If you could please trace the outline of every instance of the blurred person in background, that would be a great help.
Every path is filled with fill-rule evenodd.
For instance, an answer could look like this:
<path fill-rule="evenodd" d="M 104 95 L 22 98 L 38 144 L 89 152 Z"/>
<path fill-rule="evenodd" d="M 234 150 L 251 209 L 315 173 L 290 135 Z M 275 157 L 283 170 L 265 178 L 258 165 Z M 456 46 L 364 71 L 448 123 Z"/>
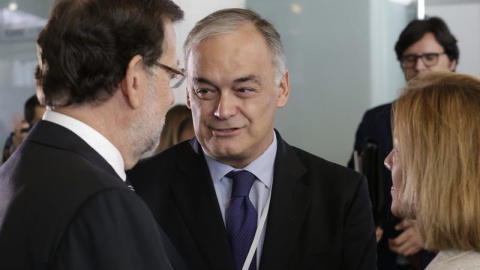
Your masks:
<path fill-rule="evenodd" d="M 165 119 L 165 124 L 160 138 L 160 142 L 159 146 L 154 153 L 158 153 L 178 143 L 192 138 L 195 134 L 194 135 L 192 116 L 190 109 L 185 105 L 176 105 L 167 112 Z"/>
<path fill-rule="evenodd" d="M 435 254 L 422 251 L 424 247 L 424 241 L 415 226 L 407 219 L 402 220 L 393 217 L 389 209 L 391 198 L 389 192 L 392 185 L 392 180 L 389 172 L 383 165 L 383 161 L 392 149 L 391 114 L 391 102 L 368 110 L 364 115 L 356 133 L 354 147 L 354 151 L 361 153 L 368 141 L 375 141 L 378 145 L 378 157 L 376 161 L 375 170 L 379 170 L 381 179 L 384 179 L 384 196 L 386 200 L 387 210 L 385 223 L 377 231 L 383 230 L 383 237 L 379 232 L 378 257 L 378 270 L 408 269 L 423 269 L 431 260 Z M 421 77 L 433 71 L 447 71 L 454 72 L 459 61 L 459 51 L 456 40 L 443 20 L 437 17 L 433 17 L 420 20 L 412 20 L 401 33 L 395 47 L 396 56 L 407 82 L 417 77 Z M 352 155 L 347 167 L 354 168 L 354 159 Z M 408 257 L 407 261 L 402 257 Z"/>
<path fill-rule="evenodd" d="M 25 102 L 24 107 L 24 119 L 19 123 L 15 125 L 14 130 L 7 139 L 4 145 L 2 163 L 6 161 L 20 145 L 28 134 L 30 130 L 37 121 L 41 119 L 45 111 L 45 107 L 40 104 L 38 99 L 36 95 L 33 95 Z"/>

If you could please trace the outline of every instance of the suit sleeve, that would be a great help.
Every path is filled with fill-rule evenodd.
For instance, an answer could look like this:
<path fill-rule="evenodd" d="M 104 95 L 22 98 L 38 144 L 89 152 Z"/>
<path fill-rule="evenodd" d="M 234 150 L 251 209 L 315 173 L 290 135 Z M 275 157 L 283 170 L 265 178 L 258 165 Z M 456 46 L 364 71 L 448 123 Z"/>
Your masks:
<path fill-rule="evenodd" d="M 359 152 L 362 150 L 365 139 L 367 137 L 366 118 L 366 114 L 365 114 L 362 119 L 361 123 L 359 125 L 355 135 L 354 149 L 353 150 L 349 161 L 347 166 L 351 169 L 354 169 L 353 151 L 355 151 Z"/>
<path fill-rule="evenodd" d="M 362 176 L 356 189 L 355 194 L 348 211 L 345 219 L 343 247 L 342 254 L 343 262 L 342 269 L 354 269 L 369 270 L 376 269 L 376 241 L 375 228 L 372 215 L 371 204 L 368 193 L 366 179 Z"/>
<path fill-rule="evenodd" d="M 127 190 L 111 189 L 98 193 L 87 200 L 77 212 L 65 234 L 61 242 L 53 263 L 53 269 L 85 270 L 108 269 L 122 270 L 133 269 L 139 270 L 164 269 L 172 269 L 171 265 L 165 251 L 164 241 L 169 241 L 163 238 L 147 207 L 135 193 Z"/>

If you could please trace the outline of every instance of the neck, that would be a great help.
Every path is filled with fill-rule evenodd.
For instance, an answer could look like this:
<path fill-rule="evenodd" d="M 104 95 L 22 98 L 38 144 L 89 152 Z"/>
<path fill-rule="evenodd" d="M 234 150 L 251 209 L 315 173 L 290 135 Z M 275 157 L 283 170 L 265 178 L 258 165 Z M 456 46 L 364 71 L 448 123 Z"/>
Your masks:
<path fill-rule="evenodd" d="M 80 105 L 73 105 L 65 107 L 56 108 L 54 111 L 61 113 L 83 122 L 97 131 L 114 145 L 119 151 L 123 158 L 126 170 L 130 169 L 138 161 L 138 157 L 133 157 L 133 151 L 131 151 L 127 139 L 126 132 L 128 134 L 127 117 L 124 113 L 127 109 L 118 104 L 115 96 L 99 105 L 84 104 Z"/>

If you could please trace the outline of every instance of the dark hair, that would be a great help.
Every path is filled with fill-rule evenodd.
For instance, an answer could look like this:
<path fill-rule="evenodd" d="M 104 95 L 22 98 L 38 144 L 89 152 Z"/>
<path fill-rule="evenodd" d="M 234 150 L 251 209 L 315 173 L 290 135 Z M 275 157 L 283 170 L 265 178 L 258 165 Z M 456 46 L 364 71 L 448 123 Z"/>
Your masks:
<path fill-rule="evenodd" d="M 454 59 L 458 65 L 459 54 L 459 50 L 457 45 L 457 41 L 450 31 L 447 25 L 441 18 L 435 17 L 431 17 L 423 20 L 412 20 L 402 32 L 395 46 L 395 51 L 397 55 L 397 59 L 400 61 L 406 49 L 421 39 L 426 33 L 432 33 L 439 44 L 443 47 L 446 54 L 452 62 Z"/>
<path fill-rule="evenodd" d="M 36 95 L 33 95 L 25 102 L 24 107 L 24 117 L 27 122 L 31 125 L 33 120 L 34 120 L 35 114 L 35 108 L 37 107 L 41 107 L 41 106 L 38 99 Z"/>
<path fill-rule="evenodd" d="M 110 98 L 114 93 L 121 80 L 125 77 L 128 64 L 134 55 L 141 55 L 146 68 L 151 67 L 163 52 L 164 30 L 164 19 L 169 19 L 174 22 L 183 18 L 183 11 L 170 0 L 60 0 L 53 8 L 48 23 L 39 35 L 37 42 L 39 46 L 41 62 L 35 74 L 41 103 L 51 106 L 65 106 L 73 104 L 91 103 L 98 104 Z"/>

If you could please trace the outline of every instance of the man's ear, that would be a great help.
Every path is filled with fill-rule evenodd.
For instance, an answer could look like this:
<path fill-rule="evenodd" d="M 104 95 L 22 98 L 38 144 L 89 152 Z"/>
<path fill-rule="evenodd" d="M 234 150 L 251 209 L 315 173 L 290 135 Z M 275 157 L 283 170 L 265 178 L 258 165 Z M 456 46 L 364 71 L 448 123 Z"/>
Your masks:
<path fill-rule="evenodd" d="M 452 71 L 455 72 L 457 63 L 457 61 L 455 60 L 451 61 L 450 60 L 450 64 L 449 68 L 451 72 Z"/>
<path fill-rule="evenodd" d="M 121 81 L 120 86 L 121 90 L 127 101 L 130 106 L 134 109 L 138 108 L 142 104 L 144 100 L 147 83 L 147 76 L 145 68 L 143 62 L 143 57 L 139 55 L 135 55 L 129 62 L 127 67 L 126 74 L 125 78 Z"/>
<path fill-rule="evenodd" d="M 280 108 L 285 106 L 286 105 L 289 98 L 290 90 L 290 85 L 288 69 L 283 76 L 278 87 L 278 94 L 277 107 Z"/>

